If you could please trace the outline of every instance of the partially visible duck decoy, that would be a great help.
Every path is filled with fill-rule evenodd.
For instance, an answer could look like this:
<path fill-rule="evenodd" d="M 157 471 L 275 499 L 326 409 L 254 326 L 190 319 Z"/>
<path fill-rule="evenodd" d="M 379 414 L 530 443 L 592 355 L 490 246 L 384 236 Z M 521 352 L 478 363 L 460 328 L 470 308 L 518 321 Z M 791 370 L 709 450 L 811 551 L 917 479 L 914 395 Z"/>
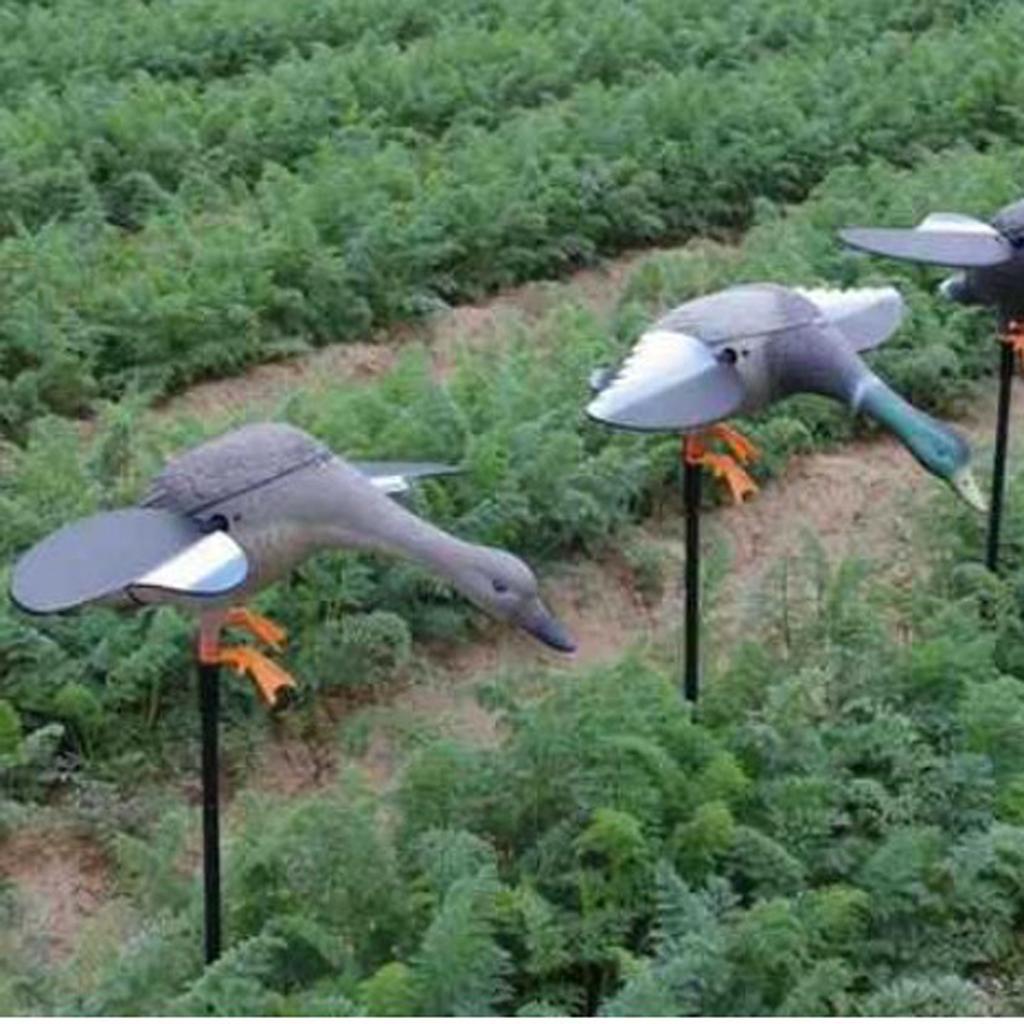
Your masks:
<path fill-rule="evenodd" d="M 838 232 L 845 243 L 856 249 L 901 260 L 963 269 L 961 273 L 946 280 L 940 289 L 947 298 L 967 304 L 992 306 L 1008 321 L 1024 319 L 1024 199 L 1002 208 L 989 223 L 957 213 L 932 213 L 916 227 L 908 229 L 854 227 Z M 1016 345 L 1024 351 L 1024 337 Z"/>
<path fill-rule="evenodd" d="M 11 596 L 22 609 L 43 615 L 90 603 L 171 604 L 200 612 L 199 659 L 204 664 L 226 664 L 252 676 L 262 697 L 272 707 L 295 682 L 279 666 L 253 647 L 220 645 L 221 632 L 226 625 L 241 628 L 273 648 L 281 648 L 287 636 L 278 625 L 244 607 L 243 602 L 321 549 L 342 548 L 389 553 L 413 559 L 447 579 L 474 604 L 500 620 L 519 626 L 552 648 L 570 653 L 575 644 L 540 599 L 536 578 L 526 564 L 508 552 L 465 542 L 423 520 L 387 496 L 406 492 L 412 479 L 454 471 L 432 464 L 348 463 L 302 430 L 280 423 L 259 423 L 236 429 L 177 456 L 158 474 L 138 508 L 104 513 L 66 528 L 40 543 L 20 560 L 12 577 Z"/>
<path fill-rule="evenodd" d="M 719 437 L 742 463 L 754 455 L 748 443 L 720 422 L 730 416 L 752 412 L 792 394 L 810 392 L 834 398 L 879 422 L 897 436 L 925 469 L 942 479 L 973 507 L 984 509 L 984 500 L 971 472 L 969 445 L 957 432 L 906 402 L 865 365 L 859 354 L 884 342 L 903 319 L 903 302 L 895 289 L 806 290 L 761 283 L 736 286 L 686 303 L 670 311 L 645 332 L 619 368 L 592 381 L 597 393 L 586 410 L 593 419 L 621 428 L 643 431 L 666 431 Z M 733 460 L 707 452 L 697 438 L 688 447 L 687 459 L 706 465 L 725 479 L 739 500 L 754 487 Z"/>
<path fill-rule="evenodd" d="M 957 213 L 932 213 L 915 228 L 905 229 L 850 227 L 839 232 L 844 242 L 854 248 L 900 260 L 959 268 L 961 272 L 943 281 L 939 292 L 948 299 L 965 304 L 992 307 L 997 313 L 1000 325 L 999 338 L 1002 343 L 998 408 L 996 424 L 986 564 L 994 572 L 998 565 L 1014 363 L 1024 366 L 1024 200 L 1019 200 L 1001 209 L 989 223 Z"/>

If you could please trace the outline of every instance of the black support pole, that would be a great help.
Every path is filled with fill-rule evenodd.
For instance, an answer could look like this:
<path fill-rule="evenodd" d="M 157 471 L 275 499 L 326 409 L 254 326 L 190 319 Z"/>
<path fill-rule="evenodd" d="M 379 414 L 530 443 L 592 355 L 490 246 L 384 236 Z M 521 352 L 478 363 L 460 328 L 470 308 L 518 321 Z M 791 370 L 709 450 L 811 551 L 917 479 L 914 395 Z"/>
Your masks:
<path fill-rule="evenodd" d="M 986 558 L 986 565 L 993 572 L 998 570 L 1000 536 L 1005 490 L 1005 473 L 1008 444 L 1009 423 L 1015 355 L 1011 346 L 1003 341 L 1000 345 L 1001 352 L 1000 365 L 1000 380 L 991 496 Z M 1004 317 L 1000 319 L 1000 339 L 1004 336 L 1008 326 Z"/>
<path fill-rule="evenodd" d="M 701 495 L 702 467 L 686 458 L 684 441 L 683 472 L 683 490 L 685 525 L 685 620 L 683 695 L 686 700 L 695 706 L 698 700 L 699 686 L 700 568 L 700 546 L 699 523 Z"/>
<path fill-rule="evenodd" d="M 198 664 L 199 698 L 202 738 L 203 859 L 204 881 L 205 960 L 208 965 L 218 959 L 221 951 L 221 921 L 218 759 L 219 665 Z"/>

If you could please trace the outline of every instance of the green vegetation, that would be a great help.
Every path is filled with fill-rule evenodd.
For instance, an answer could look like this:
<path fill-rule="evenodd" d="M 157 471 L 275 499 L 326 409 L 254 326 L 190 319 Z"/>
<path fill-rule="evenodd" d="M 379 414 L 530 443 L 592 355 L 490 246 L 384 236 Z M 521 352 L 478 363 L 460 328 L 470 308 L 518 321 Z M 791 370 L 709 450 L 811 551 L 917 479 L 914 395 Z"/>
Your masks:
<path fill-rule="evenodd" d="M 373 797 L 351 776 L 326 793 L 287 802 L 251 798 L 228 844 L 227 953 L 205 972 L 199 961 L 200 893 L 180 876 L 183 816 L 173 812 L 149 838 L 118 840 L 124 883 L 138 910 L 107 925 L 106 946 L 91 945 L 44 985 L 24 953 L 8 955 L 5 1009 L 96 1013 L 413 1014 L 603 1013 L 617 1015 L 1019 1012 L 1021 994 L 1011 981 L 996 1004 L 984 980 L 993 963 L 1018 956 L 1016 924 L 1024 908 L 1024 807 L 1021 796 L 1024 701 L 1020 563 L 1003 582 L 963 562 L 973 551 L 972 520 L 957 512 L 930 525 L 951 552 L 917 588 L 888 592 L 871 585 L 866 563 L 829 567 L 812 547 L 800 566 L 766 584 L 759 629 L 708 686 L 699 724 L 690 721 L 658 659 L 635 654 L 604 670 L 493 684 L 489 700 L 502 709 L 508 735 L 498 750 L 427 739 L 413 753 L 393 796 Z M 1024 477 L 1016 477 L 1015 498 L 1024 498 Z"/>
<path fill-rule="evenodd" d="M 616 436 L 583 420 L 589 369 L 618 355 L 657 309 L 735 282 L 763 279 L 838 286 L 895 281 L 910 301 L 909 322 L 872 361 L 900 391 L 934 412 L 955 413 L 994 361 L 988 317 L 935 302 L 936 272 L 861 259 L 836 245 L 834 230 L 845 223 L 912 223 L 936 207 L 986 215 L 1019 194 L 1024 170 L 1018 3 L 1007 0 L 744 0 L 723 10 L 700 0 L 352 0 L 0 1 L 0 576 L 3 591 L 16 555 L 72 517 L 134 501 L 167 454 L 243 418 L 228 408 L 220 422 L 151 416 L 147 404 L 193 381 L 342 339 L 653 241 L 719 238 L 643 262 L 608 316 L 566 303 L 535 323 L 510 324 L 490 348 L 463 351 L 441 380 L 417 346 L 373 383 L 293 393 L 277 412 L 352 457 L 445 459 L 465 466 L 464 476 L 426 484 L 414 498 L 423 513 L 459 535 L 517 550 L 544 568 L 617 550 L 638 591 L 655 600 L 675 570 L 628 529 L 666 501 L 677 472 L 678 440 Z M 502 676 L 479 691 L 502 715 L 502 743 L 481 749 L 406 727 L 409 761 L 386 797 L 346 774 L 329 791 L 286 802 L 248 796 L 232 818 L 226 864 L 228 952 L 214 968 L 201 967 L 193 820 L 162 789 L 197 759 L 189 621 L 171 609 L 30 621 L 0 599 L 0 838 L 33 815 L 62 814 L 100 840 L 116 864 L 116 896 L 59 969 L 26 942 L 15 891 L 0 886 L 0 1011 L 15 1013 L 487 1014 L 600 1013 L 611 1015 L 1020 1012 L 1018 924 L 1024 911 L 1024 628 L 1024 476 L 1009 503 L 1007 574 L 996 580 L 977 565 L 981 524 L 940 499 L 919 582 L 896 592 L 872 586 L 866 565 L 827 566 L 817 551 L 766 586 L 758 635 L 711 660 L 699 723 L 680 709 L 670 659 L 644 648 L 599 671 Z M 489 626 L 436 579 L 406 563 L 337 554 L 314 560 L 259 600 L 289 631 L 302 692 L 288 727 L 315 731 L 320 693 L 361 701 L 432 672 L 422 642 L 456 644 Z M 833 403 L 801 398 L 743 425 L 768 455 L 756 472 L 770 477 L 790 454 L 843 440 L 861 428 Z M 226 762 L 237 781 L 268 725 L 246 685 L 225 686 Z M 357 716 L 347 737 L 364 743 L 371 727 Z"/>
<path fill-rule="evenodd" d="M 912 5 L 880 35 L 876 4 L 825 3 L 817 14 L 790 26 L 770 4 L 749 36 L 750 63 L 732 67 L 688 59 L 693 46 L 663 47 L 691 29 L 673 4 L 651 0 L 621 32 L 611 12 L 581 26 L 579 11 L 493 29 L 473 25 L 433 37 L 389 63 L 395 82 L 355 49 L 338 87 L 322 64 L 343 59 L 325 53 L 276 65 L 265 74 L 204 84 L 133 78 L 112 86 L 87 79 L 67 95 L 36 92 L 0 122 L 4 151 L 0 191 L 11 234 L 0 245 L 0 376 L 9 394 L 1 415 L 12 432 L 43 410 L 74 414 L 134 386 L 160 393 L 302 347 L 337 340 L 520 280 L 557 273 L 630 245 L 749 226 L 758 199 L 799 200 L 834 167 L 878 157 L 909 163 L 929 149 L 964 141 L 986 146 L 995 138 L 1020 139 L 1020 71 L 1014 45 L 1017 4 Z M 532 31 L 550 39 L 520 87 L 498 71 L 509 58 L 503 34 Z M 446 47 L 480 51 L 474 32 L 492 33 L 477 60 L 453 60 Z M 582 46 L 574 77 L 558 79 L 567 54 Z"/>

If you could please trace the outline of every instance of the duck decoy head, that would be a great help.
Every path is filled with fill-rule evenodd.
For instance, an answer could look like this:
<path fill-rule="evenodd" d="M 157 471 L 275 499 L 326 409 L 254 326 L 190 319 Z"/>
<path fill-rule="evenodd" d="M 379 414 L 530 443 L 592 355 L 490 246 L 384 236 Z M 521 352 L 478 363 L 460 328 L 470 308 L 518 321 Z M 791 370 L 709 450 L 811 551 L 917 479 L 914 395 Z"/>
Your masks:
<path fill-rule="evenodd" d="M 987 505 L 971 469 L 971 450 L 967 441 L 952 428 L 911 405 L 877 377 L 868 378 L 857 404 L 858 410 L 874 419 L 895 434 L 924 468 L 947 483 L 968 504 L 977 511 L 985 511 Z"/>
<path fill-rule="evenodd" d="M 524 562 L 507 552 L 496 549 L 481 547 L 473 549 L 472 559 L 451 577 L 461 591 L 478 607 L 499 620 L 519 627 L 551 648 L 566 653 L 575 652 L 576 645 L 566 629 L 548 609 L 540 598 L 538 582 L 533 572 Z"/>
<path fill-rule="evenodd" d="M 915 455 L 929 471 L 947 482 L 964 501 L 978 512 L 987 511 L 987 503 L 973 473 L 970 463 L 971 453 L 969 445 L 957 432 L 934 420 L 934 429 L 924 433 L 915 443 L 912 450 Z"/>

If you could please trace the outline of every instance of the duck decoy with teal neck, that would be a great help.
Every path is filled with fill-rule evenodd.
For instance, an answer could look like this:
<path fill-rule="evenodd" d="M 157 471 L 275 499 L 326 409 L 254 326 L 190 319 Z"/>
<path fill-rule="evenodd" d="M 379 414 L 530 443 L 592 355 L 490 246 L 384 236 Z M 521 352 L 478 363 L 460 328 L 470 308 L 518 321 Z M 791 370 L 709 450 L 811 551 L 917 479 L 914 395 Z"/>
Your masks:
<path fill-rule="evenodd" d="M 855 227 L 840 231 L 840 237 L 852 248 L 900 260 L 957 268 L 959 272 L 943 282 L 938 290 L 946 298 L 963 304 L 992 307 L 998 315 L 1001 346 L 999 394 L 996 423 L 986 564 L 994 572 L 998 567 L 1014 369 L 1015 362 L 1024 368 L 1024 200 L 1019 200 L 1001 209 L 989 223 L 957 213 L 932 213 L 915 228 L 907 229 Z"/>
<path fill-rule="evenodd" d="M 858 353 L 878 346 L 891 335 L 902 319 L 903 303 L 895 289 L 807 290 L 757 283 L 736 286 L 683 304 L 667 313 L 642 336 L 618 370 L 597 381 L 598 391 L 586 410 L 593 419 L 618 427 L 641 431 L 672 431 L 690 435 L 711 434 L 725 440 L 742 462 L 752 457 L 750 448 L 720 421 L 754 411 L 798 392 L 829 396 L 872 418 L 897 436 L 924 468 L 946 482 L 974 508 L 985 505 L 970 468 L 970 446 L 957 432 L 908 403 L 867 367 Z M 705 451 L 698 442 L 687 454 L 725 478 L 739 499 L 752 487 L 738 466 Z"/>
<path fill-rule="evenodd" d="M 408 557 L 447 579 L 469 600 L 494 617 L 520 627 L 552 648 L 569 653 L 575 645 L 541 600 L 536 577 L 524 562 L 507 552 L 462 541 L 412 513 L 387 495 L 405 490 L 412 478 L 452 471 L 447 467 L 400 464 L 350 464 L 302 430 L 281 423 L 257 423 L 230 432 L 174 457 L 152 483 L 139 508 L 103 514 L 52 536 L 21 559 L 12 580 L 12 597 L 22 608 L 41 614 L 87 603 L 171 604 L 199 612 L 199 660 L 206 664 L 227 664 L 252 676 L 262 697 L 273 707 L 294 682 L 281 668 L 255 648 L 220 645 L 221 632 L 227 625 L 244 629 L 272 648 L 281 648 L 287 636 L 281 627 L 244 607 L 244 601 L 282 577 L 315 552 L 336 547 Z M 83 536 L 112 538 L 119 532 L 125 543 L 100 564 L 81 548 Z M 47 567 L 63 566 L 57 585 L 47 578 Z"/>

